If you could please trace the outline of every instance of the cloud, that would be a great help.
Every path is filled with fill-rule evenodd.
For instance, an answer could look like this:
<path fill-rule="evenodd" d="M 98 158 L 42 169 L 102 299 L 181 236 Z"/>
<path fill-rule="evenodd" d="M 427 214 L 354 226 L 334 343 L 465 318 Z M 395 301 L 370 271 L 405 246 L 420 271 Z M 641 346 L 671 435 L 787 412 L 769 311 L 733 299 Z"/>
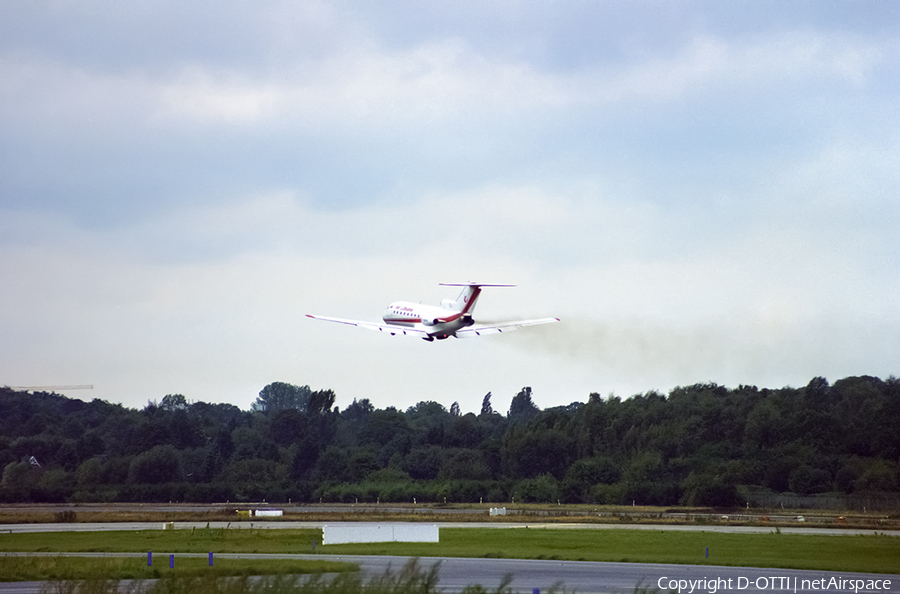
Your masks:
<path fill-rule="evenodd" d="M 196 67 L 186 68 L 184 73 L 176 80 L 164 84 L 160 92 L 161 118 L 184 118 L 208 124 L 243 124 L 257 122 L 278 111 L 285 100 L 284 93 L 273 84 L 256 84 L 238 75 L 226 77 L 219 76 L 217 81 L 208 73 Z"/>
<path fill-rule="evenodd" d="M 246 124 L 277 119 L 302 128 L 362 126 L 367 130 L 394 126 L 402 122 L 422 124 L 467 116 L 479 120 L 488 114 L 522 114 L 549 109 L 554 111 L 581 106 L 603 107 L 638 100 L 670 100 L 704 91 L 710 84 L 741 89 L 821 78 L 863 84 L 883 56 L 878 46 L 847 34 L 790 33 L 735 41 L 707 35 L 696 37 L 674 55 L 610 64 L 600 61 L 569 72 L 550 72 L 513 57 L 482 54 L 461 38 L 450 37 L 409 47 L 389 48 L 367 39 L 329 49 L 329 53 L 316 58 L 301 53 L 293 63 L 281 63 L 260 72 L 193 60 L 162 71 L 137 69 L 109 72 L 56 60 L 7 54 L 0 63 L 11 108 L 33 112 L 35 118 L 54 113 L 80 117 L 114 106 L 119 110 L 145 111 L 145 117 L 185 119 L 207 124 Z"/>
<path fill-rule="evenodd" d="M 281 119 L 306 130 L 360 128 L 367 133 L 400 125 L 425 125 L 458 121 L 462 117 L 479 121 L 501 114 L 507 119 L 544 110 L 557 111 L 588 106 L 601 108 L 637 100 L 668 101 L 705 91 L 711 85 L 743 91 L 760 85 L 793 84 L 821 77 L 862 84 L 882 56 L 877 47 L 853 38 L 797 33 L 733 43 L 712 37 L 698 37 L 675 55 L 610 67 L 600 62 L 570 73 L 543 71 L 523 61 L 480 54 L 458 37 L 392 50 L 369 43 L 356 43 L 316 61 L 304 60 L 261 79 L 232 72 L 211 70 L 196 64 L 183 71 L 176 80 L 164 81 L 160 102 L 165 113 L 212 124 Z"/>

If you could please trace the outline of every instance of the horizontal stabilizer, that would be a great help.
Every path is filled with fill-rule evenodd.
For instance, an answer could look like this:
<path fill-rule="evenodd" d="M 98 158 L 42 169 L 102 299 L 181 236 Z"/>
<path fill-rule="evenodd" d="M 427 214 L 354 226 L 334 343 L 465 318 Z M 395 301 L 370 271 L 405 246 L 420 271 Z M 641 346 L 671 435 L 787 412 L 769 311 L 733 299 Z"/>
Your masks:
<path fill-rule="evenodd" d="M 440 286 L 447 286 L 470 287 L 514 287 L 517 285 L 509 284 L 495 284 L 472 282 L 467 283 L 439 283 Z"/>

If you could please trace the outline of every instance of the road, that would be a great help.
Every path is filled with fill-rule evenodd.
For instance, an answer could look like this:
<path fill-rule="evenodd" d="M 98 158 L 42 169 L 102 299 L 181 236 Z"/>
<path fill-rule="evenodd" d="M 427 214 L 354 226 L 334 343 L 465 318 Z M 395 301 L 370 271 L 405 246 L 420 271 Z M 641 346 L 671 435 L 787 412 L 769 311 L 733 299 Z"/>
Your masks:
<path fill-rule="evenodd" d="M 859 592 L 900 593 L 900 575 L 870 574 L 709 566 L 504 559 L 422 558 L 418 560 L 425 568 L 440 562 L 438 588 L 448 592 L 459 592 L 467 585 L 480 584 L 489 590 L 496 590 L 507 573 L 512 576 L 511 588 L 517 592 L 532 593 L 536 587 L 545 593 L 552 586 L 562 584 L 567 591 L 576 591 L 581 594 L 634 592 L 637 585 L 648 587 L 650 591 L 676 589 L 705 593 L 775 591 L 812 593 L 831 592 L 854 592 L 858 579 L 864 584 Z M 389 568 L 398 569 L 411 559 L 406 557 L 335 555 L 308 555 L 218 554 L 215 558 L 278 559 L 308 559 L 345 561 L 359 564 L 362 574 L 367 577 L 379 575 Z M 43 584 L 39 582 L 0 583 L 0 594 L 38 594 Z M 92 557 L 126 556 L 146 558 L 146 554 L 79 553 L 70 555 Z M 833 578 L 833 587 L 813 587 L 813 580 L 826 580 L 823 585 Z M 178 554 L 177 557 L 207 557 L 202 554 Z M 853 580 L 849 585 L 840 580 Z"/>

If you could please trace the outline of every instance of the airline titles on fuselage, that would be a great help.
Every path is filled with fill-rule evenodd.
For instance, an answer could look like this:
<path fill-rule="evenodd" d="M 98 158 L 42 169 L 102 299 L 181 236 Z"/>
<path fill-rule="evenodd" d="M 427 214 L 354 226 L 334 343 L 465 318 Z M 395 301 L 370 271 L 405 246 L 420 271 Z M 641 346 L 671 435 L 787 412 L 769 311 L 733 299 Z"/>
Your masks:
<path fill-rule="evenodd" d="M 421 317 L 412 307 L 403 305 L 391 304 L 387 309 L 383 317 L 384 323 L 421 323 Z"/>

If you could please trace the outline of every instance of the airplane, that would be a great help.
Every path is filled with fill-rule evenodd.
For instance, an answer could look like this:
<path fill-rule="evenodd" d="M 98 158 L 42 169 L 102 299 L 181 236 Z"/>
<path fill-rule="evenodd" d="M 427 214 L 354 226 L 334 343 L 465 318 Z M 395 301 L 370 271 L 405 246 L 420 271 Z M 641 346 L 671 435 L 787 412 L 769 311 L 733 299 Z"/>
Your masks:
<path fill-rule="evenodd" d="M 383 315 L 383 323 L 367 322 L 307 314 L 309 318 L 345 324 L 388 333 L 392 335 L 416 336 L 430 342 L 451 337 L 462 338 L 507 332 L 527 326 L 559 322 L 560 318 L 547 318 L 511 321 L 490 325 L 476 324 L 472 314 L 483 287 L 512 287 L 516 285 L 472 283 L 440 283 L 441 286 L 464 287 L 456 300 L 443 299 L 440 307 L 400 301 L 389 304 Z"/>

